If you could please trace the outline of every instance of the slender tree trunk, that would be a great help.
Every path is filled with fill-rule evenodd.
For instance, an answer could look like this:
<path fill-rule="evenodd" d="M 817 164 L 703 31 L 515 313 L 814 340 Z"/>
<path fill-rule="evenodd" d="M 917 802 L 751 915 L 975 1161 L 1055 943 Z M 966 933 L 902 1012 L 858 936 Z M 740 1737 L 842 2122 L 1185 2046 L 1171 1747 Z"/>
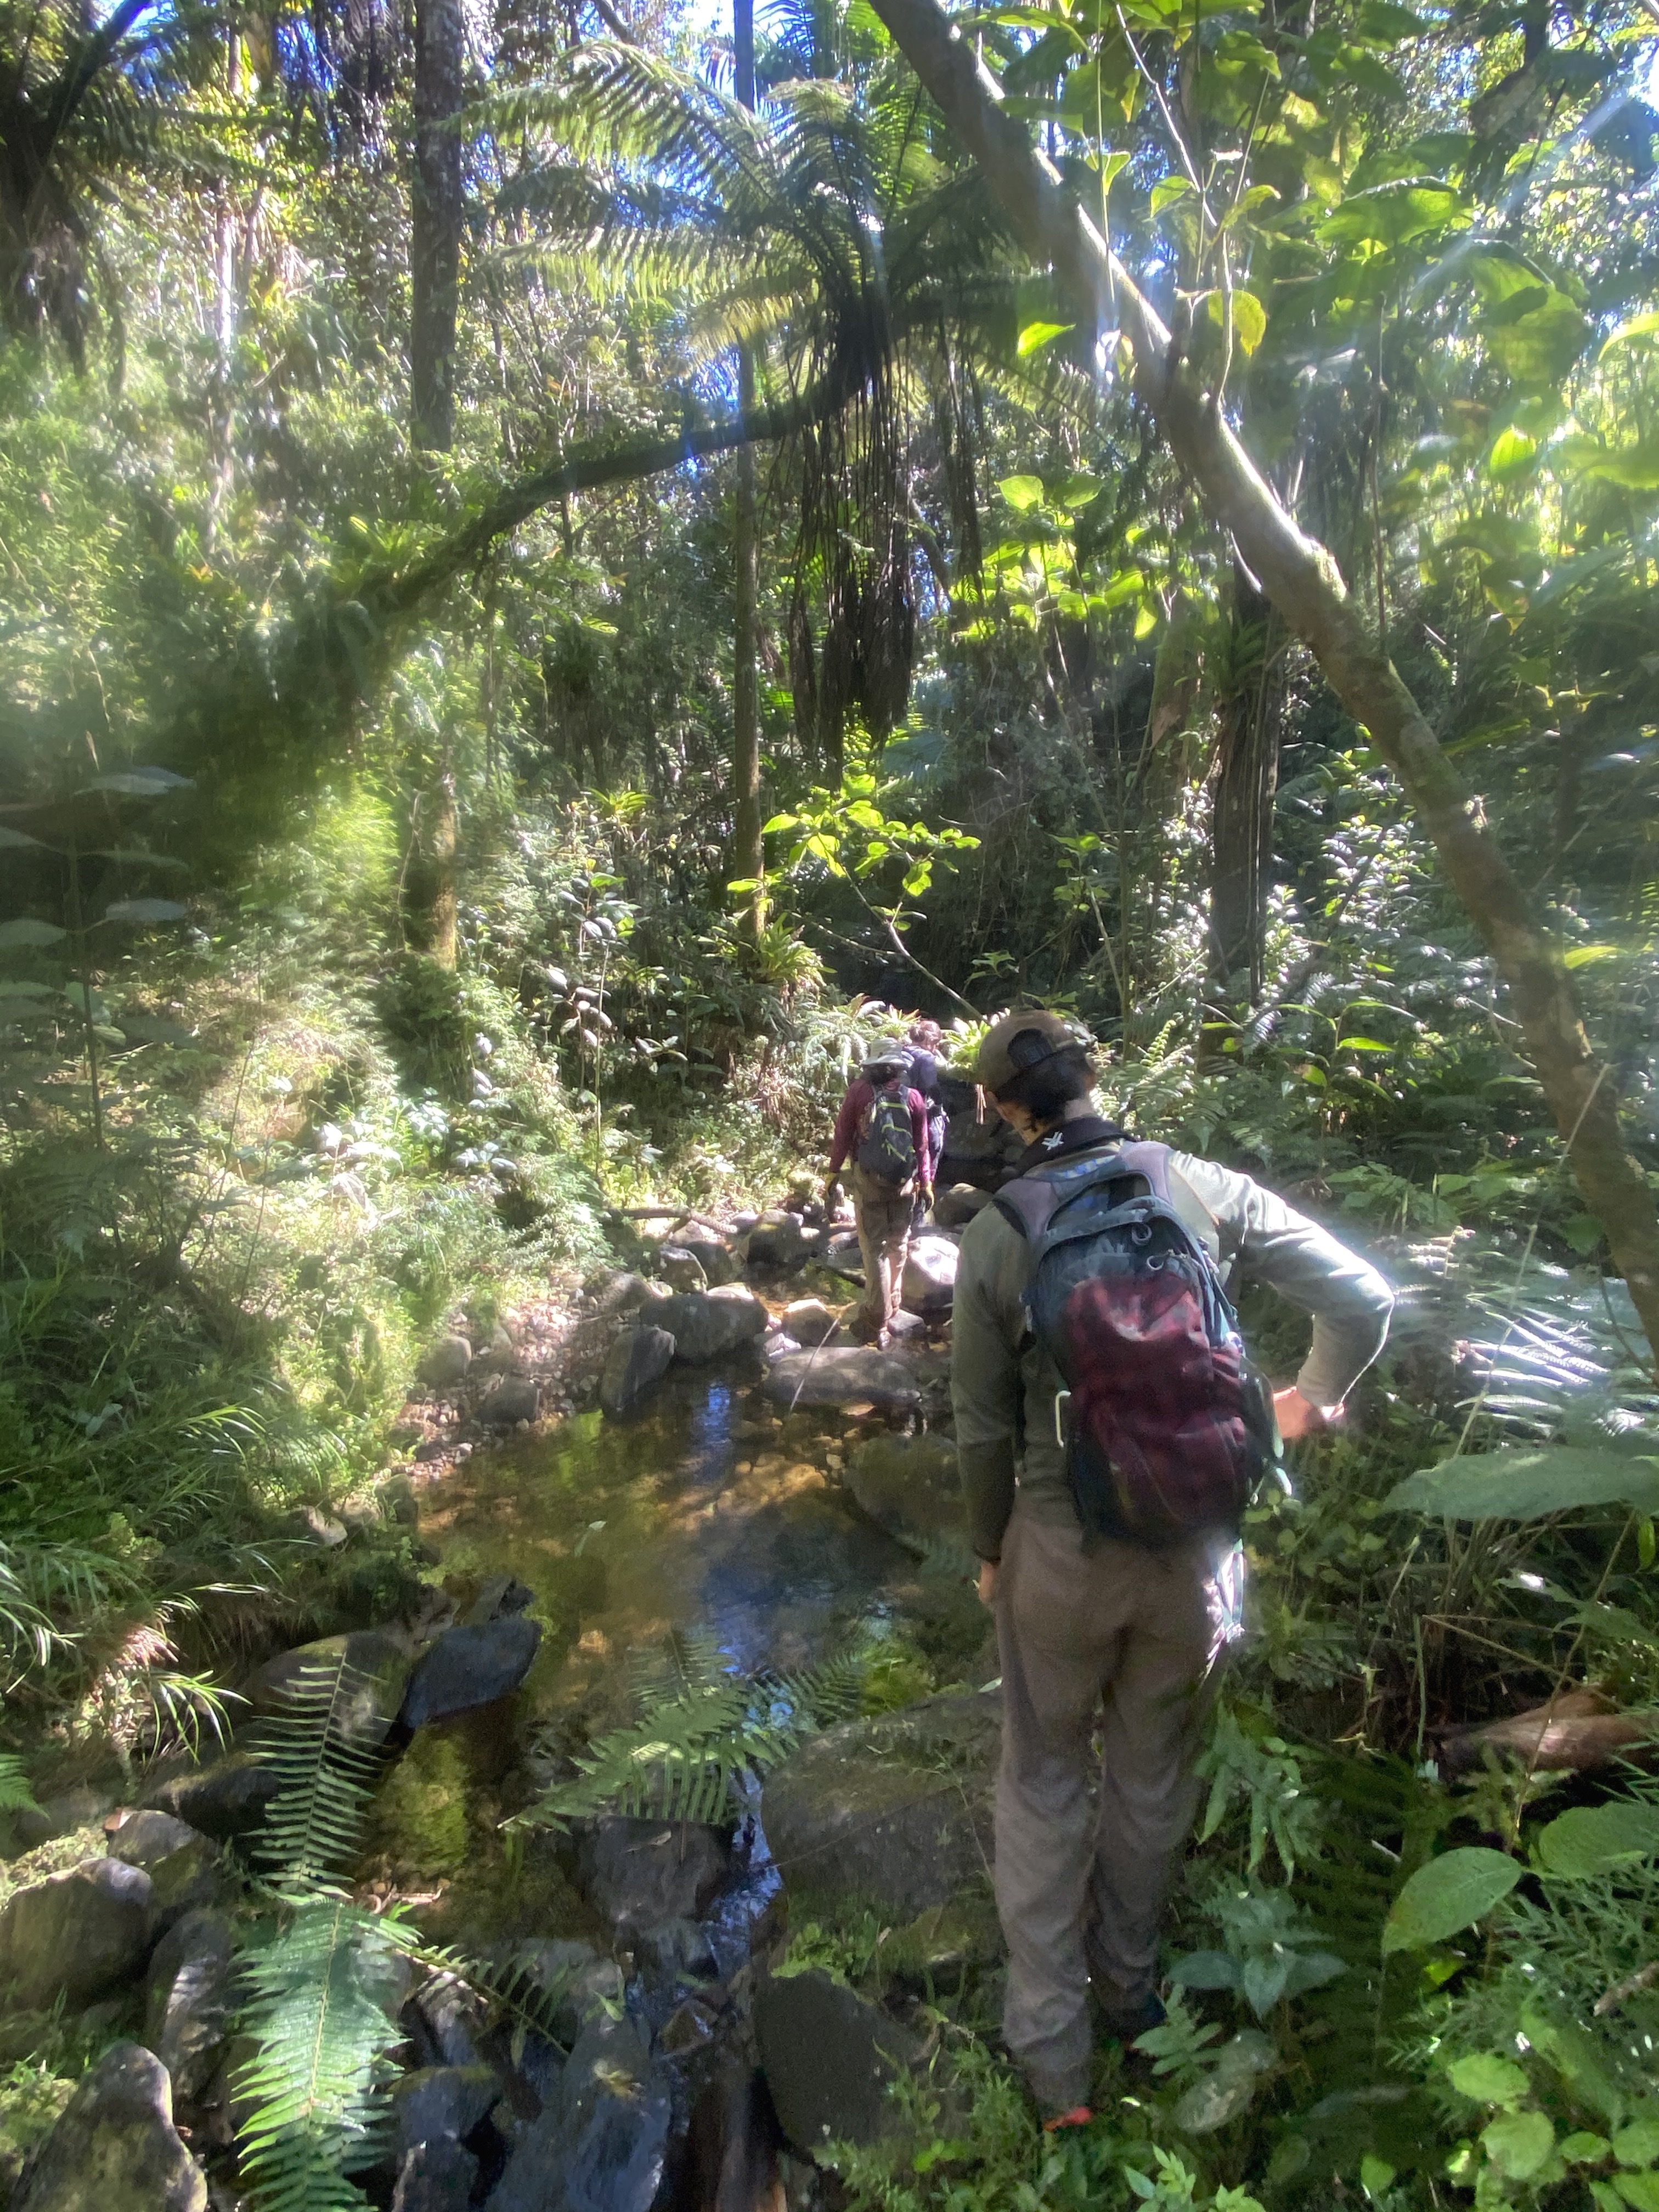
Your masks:
<path fill-rule="evenodd" d="M 1137 387 L 1176 458 L 1291 629 L 1309 645 L 1334 692 L 1398 777 L 1503 980 L 1588 1211 L 1600 1221 L 1652 1346 L 1659 1349 L 1659 1222 L 1644 1170 L 1623 1141 L 1612 1072 L 1591 1048 L 1558 944 L 1535 919 L 1482 813 L 1347 591 L 1328 550 L 1304 534 L 1277 499 L 1182 358 L 1180 347 L 1085 213 L 1065 191 L 1054 167 L 1033 149 L 1024 128 L 1001 108 L 1000 88 L 933 0 L 873 0 L 877 13 L 974 157 L 1027 250 L 1054 269 L 1083 311 L 1115 315 L 1134 351 Z"/>
<path fill-rule="evenodd" d="M 439 966 L 453 970 L 458 964 L 458 884 L 459 819 L 454 775 L 447 738 L 442 765 L 432 793 L 432 812 L 428 848 L 430 892 L 426 926 L 428 951 Z"/>
<path fill-rule="evenodd" d="M 229 184 L 222 181 L 218 189 L 215 214 L 215 294 L 214 363 L 210 404 L 210 437 L 212 477 L 204 527 L 204 550 L 210 559 L 216 548 L 220 516 L 234 489 L 233 426 L 230 387 L 238 311 L 236 252 L 237 210 Z M 241 91 L 241 44 L 240 32 L 234 23 L 228 29 L 226 48 L 226 90 L 234 103 Z"/>
<path fill-rule="evenodd" d="M 454 365 L 463 214 L 462 145 L 453 123 L 461 108 L 465 26 L 461 0 L 416 0 L 415 95 L 416 141 L 410 252 L 411 289 L 410 360 L 411 434 L 417 447 L 446 451 L 453 441 Z"/>
<path fill-rule="evenodd" d="M 746 442 L 738 449 L 733 537 L 734 566 L 733 787 L 734 825 L 732 881 L 752 881 L 757 887 L 747 901 L 750 927 L 758 932 L 763 918 L 764 899 L 761 882 L 764 863 L 760 779 L 760 732 L 757 643 L 757 545 L 755 463 L 752 447 Z M 734 66 L 736 98 L 745 108 L 754 106 L 753 0 L 734 0 Z M 738 348 L 739 411 L 746 415 L 754 409 L 754 363 L 749 346 Z"/>
<path fill-rule="evenodd" d="M 1262 992 L 1267 886 L 1279 765 L 1279 698 L 1269 646 L 1270 606 L 1247 574 L 1236 568 L 1232 582 L 1228 695 L 1219 702 L 1212 809 L 1212 875 L 1208 975 L 1213 997 L 1224 1004 L 1243 983 L 1251 1009 L 1260 1006 Z"/>

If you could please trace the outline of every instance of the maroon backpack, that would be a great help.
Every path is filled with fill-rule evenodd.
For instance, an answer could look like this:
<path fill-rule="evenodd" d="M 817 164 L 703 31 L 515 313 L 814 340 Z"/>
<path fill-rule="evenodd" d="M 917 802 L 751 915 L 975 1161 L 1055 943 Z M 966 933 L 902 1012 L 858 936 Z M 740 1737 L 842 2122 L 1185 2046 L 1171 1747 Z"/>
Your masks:
<path fill-rule="evenodd" d="M 1155 1143 L 1127 1143 L 1110 1153 L 1085 1153 L 1034 1169 L 1003 1188 L 994 1203 L 1030 1241 L 1033 1265 L 1024 1301 L 1031 1333 L 1057 1368 L 1066 1388 L 1055 1399 L 1054 1419 L 1073 1501 L 1085 1530 L 1160 1549 L 1209 1529 L 1237 1529 L 1256 1484 L 1280 1452 L 1269 1391 L 1247 1358 L 1234 1311 L 1205 1248 L 1182 1221 L 1169 1199 L 1169 1147 Z"/>

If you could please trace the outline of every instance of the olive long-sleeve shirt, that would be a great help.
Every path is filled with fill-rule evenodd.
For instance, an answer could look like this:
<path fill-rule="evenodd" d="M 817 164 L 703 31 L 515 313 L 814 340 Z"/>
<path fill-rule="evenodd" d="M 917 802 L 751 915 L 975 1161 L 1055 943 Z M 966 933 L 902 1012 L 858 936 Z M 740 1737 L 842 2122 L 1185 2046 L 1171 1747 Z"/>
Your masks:
<path fill-rule="evenodd" d="M 994 1206 L 974 1218 L 963 1237 L 953 1310 L 951 1383 L 959 1465 L 971 1541 L 981 1558 L 997 1559 L 1018 1487 L 1023 1507 L 1047 1519 L 1075 1520 L 1052 1409 L 1062 1381 L 1053 1362 L 1030 1337 L 1021 1299 L 1030 1279 L 1030 1249 L 1022 1232 Z M 1172 1151 L 1169 1165 L 1170 1194 L 1174 1208 L 1215 1261 L 1223 1279 L 1265 1283 L 1315 1316 L 1314 1339 L 1297 1382 L 1304 1395 L 1322 1408 L 1338 1405 L 1383 1347 L 1394 1294 L 1378 1272 L 1323 1228 L 1245 1176 L 1207 1160 Z"/>

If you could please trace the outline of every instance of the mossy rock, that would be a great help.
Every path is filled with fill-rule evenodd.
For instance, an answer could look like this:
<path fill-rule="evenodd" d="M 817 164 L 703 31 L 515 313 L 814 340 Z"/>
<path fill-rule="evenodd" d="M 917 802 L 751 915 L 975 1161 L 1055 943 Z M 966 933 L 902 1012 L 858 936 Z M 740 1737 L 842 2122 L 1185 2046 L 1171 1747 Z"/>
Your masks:
<path fill-rule="evenodd" d="M 854 1721 L 811 1737 L 767 1779 L 762 1815 L 771 1850 L 792 1899 L 873 1899 L 890 1920 L 908 1920 L 987 1887 L 993 1848 L 993 1796 L 1000 1738 L 1001 1701 L 999 1694 L 953 1692 L 895 1713 Z"/>

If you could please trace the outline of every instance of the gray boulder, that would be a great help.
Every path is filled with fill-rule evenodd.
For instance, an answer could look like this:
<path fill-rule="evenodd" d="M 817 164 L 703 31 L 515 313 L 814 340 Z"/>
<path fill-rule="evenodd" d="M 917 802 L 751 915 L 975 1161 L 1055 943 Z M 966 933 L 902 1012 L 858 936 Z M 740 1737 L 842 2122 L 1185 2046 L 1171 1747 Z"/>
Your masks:
<path fill-rule="evenodd" d="M 637 1411 L 666 1373 L 675 1356 L 676 1339 L 665 1330 L 647 1323 L 626 1330 L 611 1346 L 601 1378 L 599 1396 L 602 1410 L 611 1418 L 624 1418 Z"/>
<path fill-rule="evenodd" d="M 66 2010 L 77 2010 L 136 1973 L 143 1963 L 151 1939 L 152 1882 L 148 1872 L 112 1858 L 99 1857 L 15 1893 L 0 1913 L 0 1990 L 11 1984 L 15 2002 L 24 2010 L 46 2009 L 60 1995 Z"/>
<path fill-rule="evenodd" d="M 613 1272 L 601 1280 L 592 1293 L 596 1312 L 603 1316 L 623 1316 L 635 1311 L 653 1299 L 653 1285 L 637 1273 L 620 1270 Z"/>
<path fill-rule="evenodd" d="M 487 2028 L 487 2008 L 473 1991 L 450 1974 L 438 1973 L 428 1978 L 416 1991 L 404 2008 L 403 2024 L 408 2028 L 419 2052 L 430 2055 L 431 2063 L 449 2069 L 468 2069 L 481 2063 L 478 2045 Z"/>
<path fill-rule="evenodd" d="M 149 1969 L 145 2043 L 167 2069 L 175 2096 L 191 2104 L 202 2100 L 215 2077 L 228 2038 L 233 2011 L 232 1967 L 236 1936 L 228 1917 L 217 1911 L 202 1908 L 185 1914 L 156 1947 Z"/>
<path fill-rule="evenodd" d="M 902 1279 L 902 1296 L 904 1306 L 912 1313 L 926 1316 L 941 1314 L 951 1309 L 959 1254 L 953 1239 L 939 1233 L 925 1231 L 910 1239 Z"/>
<path fill-rule="evenodd" d="M 479 2161 L 456 2140 L 444 2138 L 419 2143 L 404 2154 L 392 2201 L 392 2212 L 467 2212 L 479 2172 Z"/>
<path fill-rule="evenodd" d="M 845 1406 L 860 1402 L 899 1411 L 914 1408 L 920 1401 L 922 1389 L 914 1370 L 903 1358 L 865 1346 L 835 1346 L 788 1355 L 771 1364 L 763 1384 L 768 1398 L 787 1406 Z"/>
<path fill-rule="evenodd" d="M 35 2158 L 13 2200 L 13 2212 L 207 2212 L 207 2182 L 173 2126 L 171 2086 L 161 2060 L 134 2043 L 117 2043 L 86 2075 Z"/>
<path fill-rule="evenodd" d="M 765 1333 L 768 1317 L 765 1307 L 746 1285 L 736 1283 L 705 1292 L 678 1295 L 653 1309 L 651 1322 L 674 1337 L 678 1360 L 698 1364 L 728 1354 Z"/>
<path fill-rule="evenodd" d="M 587 2020 L 599 2012 L 622 2005 L 624 1989 L 623 1974 L 616 1961 L 580 1940 L 541 1938 L 521 1943 L 512 1950 L 508 1963 L 550 2005 L 550 2024 L 561 2044 L 573 2045 Z"/>
<path fill-rule="evenodd" d="M 444 1631 L 417 1662 L 407 1687 L 399 1717 L 404 1726 L 414 1729 L 489 1703 L 515 1690 L 530 1669 L 541 1639 L 541 1625 L 520 1614 L 499 1618 L 477 1626 L 453 1626 Z"/>
<path fill-rule="evenodd" d="M 346 1671 L 334 1710 L 337 1729 L 346 1741 L 368 1750 L 381 1745 L 397 1718 L 410 1673 L 410 1661 L 404 1644 L 395 1636 L 376 1630 L 362 1630 L 317 1640 L 276 1655 L 258 1670 L 247 1689 L 254 1711 L 265 1716 L 290 1710 L 289 1698 L 306 1677 L 326 1668 L 331 1671 L 343 1659 Z"/>
<path fill-rule="evenodd" d="M 486 1577 L 480 1586 L 478 1594 L 464 1617 L 464 1626 L 479 1626 L 498 1619 L 524 1613 L 535 1601 L 535 1591 L 509 1573 L 501 1572 Z"/>
<path fill-rule="evenodd" d="M 653 2066 L 634 2021 L 600 2014 L 584 2027 L 557 2087 L 537 2121 L 520 2136 L 501 2181 L 489 2201 L 490 2212 L 649 2212 L 662 2183 L 672 2114 L 669 2092 Z"/>
<path fill-rule="evenodd" d="M 836 1334 L 840 1326 L 838 1317 L 818 1298 L 806 1298 L 793 1302 L 785 1307 L 782 1316 L 782 1327 L 799 1346 L 813 1347 L 830 1342 Z"/>
<path fill-rule="evenodd" d="M 485 1426 L 503 1428 L 514 1426 L 520 1421 L 533 1422 L 540 1417 L 540 1390 L 536 1382 L 526 1376 L 506 1376 L 495 1384 L 478 1405 L 477 1418 Z"/>
<path fill-rule="evenodd" d="M 107 1855 L 131 1865 L 149 1869 L 177 1850 L 203 1839 L 198 1831 L 170 1814 L 156 1809 L 143 1809 L 130 1814 L 111 1834 Z"/>
<path fill-rule="evenodd" d="M 739 1279 L 742 1273 L 741 1264 L 728 1246 L 708 1231 L 688 1231 L 683 1240 L 684 1247 L 694 1253 L 702 1267 L 708 1287 L 720 1287 Z"/>
<path fill-rule="evenodd" d="M 659 1255 L 659 1275 L 677 1292 L 691 1292 L 708 1288 L 708 1280 L 699 1255 L 684 1246 L 664 1247 Z"/>
<path fill-rule="evenodd" d="M 805 1899 L 872 1902 L 896 1926 L 986 1882 L 993 1853 L 993 1797 L 1000 1736 L 1001 1701 L 999 1695 L 956 1692 L 932 1698 L 900 1712 L 852 1721 L 811 1737 L 765 1779 L 762 1814 L 765 1832 L 787 1891 Z"/>
<path fill-rule="evenodd" d="M 418 1370 L 420 1382 L 438 1393 L 453 1389 L 465 1381 L 472 1361 L 472 1346 L 467 1337 L 456 1332 L 439 1338 L 423 1356 Z"/>
<path fill-rule="evenodd" d="M 501 2095 L 501 2082 L 490 2066 L 481 2064 L 422 2068 L 403 2075 L 393 2087 L 392 2097 L 397 2159 L 399 2166 L 417 2145 L 465 2138 L 477 2128 Z"/>
<path fill-rule="evenodd" d="M 575 1876 L 578 1889 L 625 1938 L 670 1919 L 699 1917 L 731 1874 L 731 1844 L 725 1832 L 696 1823 L 641 1820 L 616 1816 L 583 1823 L 576 1836 Z"/>
<path fill-rule="evenodd" d="M 784 1210 L 775 1209 L 763 1212 L 747 1233 L 746 1246 L 749 1264 L 783 1269 L 798 1267 L 807 1255 L 809 1241 L 799 1217 Z"/>
<path fill-rule="evenodd" d="M 149 1793 L 148 1803 L 172 1814 L 200 1832 L 221 1841 L 247 1834 L 258 1826 L 282 1784 L 272 1767 L 247 1752 L 239 1750 L 204 1767 L 167 1778 Z"/>
<path fill-rule="evenodd" d="M 215 1902 L 226 1885 L 227 1875 L 218 1846 L 213 1841 L 174 1816 L 157 1809 L 144 1809 L 130 1814 L 111 1838 L 108 1856 L 145 1869 L 152 1881 L 152 1934 L 169 1929 L 185 1914 Z"/>
<path fill-rule="evenodd" d="M 879 1434 L 855 1448 L 842 1475 L 845 1487 L 865 1514 L 900 1540 L 923 1550 L 935 1538 L 957 1533 L 962 1529 L 963 1515 L 956 1447 L 952 1442 L 930 1434 L 911 1437 Z"/>
<path fill-rule="evenodd" d="M 887 2086 L 916 2056 L 915 2040 L 885 2014 L 824 1972 L 815 1970 L 760 1982 L 754 1996 L 754 2025 L 760 2058 L 781 2126 L 791 2144 L 808 2156 L 836 2139 L 866 2145 L 899 2130 L 902 2118 L 886 2094 Z"/>
<path fill-rule="evenodd" d="M 933 1210 L 934 1223 L 940 1229 L 963 1229 L 983 1208 L 993 1202 L 993 1193 L 961 1182 L 937 1193 Z"/>

